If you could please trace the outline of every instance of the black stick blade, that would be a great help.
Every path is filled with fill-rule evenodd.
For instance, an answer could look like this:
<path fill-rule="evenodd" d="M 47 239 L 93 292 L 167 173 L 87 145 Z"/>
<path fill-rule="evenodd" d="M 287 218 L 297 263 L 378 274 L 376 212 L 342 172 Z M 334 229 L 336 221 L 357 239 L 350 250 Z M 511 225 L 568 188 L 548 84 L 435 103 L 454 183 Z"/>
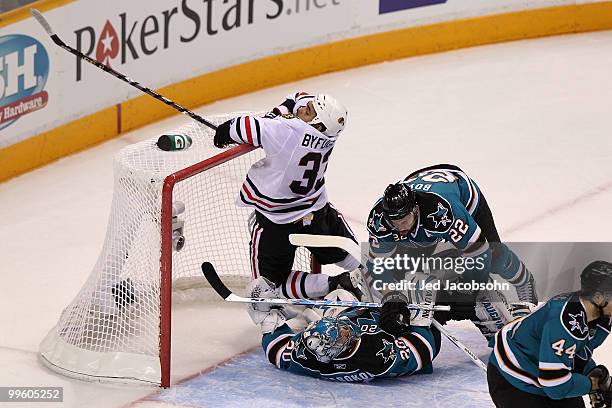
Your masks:
<path fill-rule="evenodd" d="M 211 286 L 223 299 L 227 299 L 232 293 L 227 287 L 221 280 L 216 271 L 213 265 L 209 262 L 204 262 L 201 266 L 202 271 L 206 279 L 207 279 Z"/>

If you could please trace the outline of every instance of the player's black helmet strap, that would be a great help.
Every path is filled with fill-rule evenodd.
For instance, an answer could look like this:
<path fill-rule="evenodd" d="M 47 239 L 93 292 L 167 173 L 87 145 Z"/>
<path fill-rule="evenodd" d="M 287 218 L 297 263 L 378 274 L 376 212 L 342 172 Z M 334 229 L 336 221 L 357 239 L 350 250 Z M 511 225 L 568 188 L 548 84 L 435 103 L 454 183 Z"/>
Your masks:
<path fill-rule="evenodd" d="M 385 190 L 382 202 L 382 208 L 387 218 L 391 220 L 395 220 L 403 218 L 411 211 L 412 211 L 416 204 L 414 192 L 405 184 L 400 182 L 395 184 L 390 184 Z"/>

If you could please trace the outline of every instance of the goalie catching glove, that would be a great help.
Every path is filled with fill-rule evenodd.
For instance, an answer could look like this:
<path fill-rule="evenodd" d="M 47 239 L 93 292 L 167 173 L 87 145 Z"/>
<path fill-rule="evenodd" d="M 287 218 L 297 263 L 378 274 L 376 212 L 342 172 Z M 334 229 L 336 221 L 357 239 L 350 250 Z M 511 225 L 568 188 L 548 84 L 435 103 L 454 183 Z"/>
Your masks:
<path fill-rule="evenodd" d="M 296 314 L 286 307 L 280 306 L 263 303 L 248 303 L 247 310 L 249 315 L 254 323 L 260 327 L 262 334 L 270 333 L 287 322 L 287 320 L 293 318 Z M 279 298 L 278 293 L 273 283 L 272 283 L 262 276 L 250 282 L 246 289 L 247 296 L 253 298 Z"/>

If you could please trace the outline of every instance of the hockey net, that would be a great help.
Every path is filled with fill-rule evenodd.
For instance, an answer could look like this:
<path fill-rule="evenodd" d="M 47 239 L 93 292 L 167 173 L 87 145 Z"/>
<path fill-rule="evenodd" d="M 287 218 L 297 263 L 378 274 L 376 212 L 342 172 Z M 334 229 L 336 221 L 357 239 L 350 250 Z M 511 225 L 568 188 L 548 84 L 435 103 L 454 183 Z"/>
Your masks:
<path fill-rule="evenodd" d="M 212 145 L 213 131 L 194 123 L 169 133 L 190 135 L 194 144 L 186 150 L 165 152 L 156 147 L 157 137 L 125 147 L 116 156 L 114 162 L 114 188 L 112 206 L 104 244 L 98 259 L 88 279 L 76 297 L 64 310 L 59 320 L 40 345 L 41 360 L 51 369 L 73 377 L 95 381 L 142 382 L 170 386 L 170 318 L 172 290 L 190 289 L 202 284 L 203 279 L 200 267 L 203 260 L 212 262 L 225 282 L 235 288 L 243 288 L 251 277 L 248 220 L 252 210 L 235 206 L 235 200 L 249 167 L 263 157 L 263 150 L 241 145 L 221 152 Z M 184 247 L 179 251 L 173 250 L 173 206 L 178 202 L 184 203 L 185 211 L 174 219 L 183 222 Z M 294 266 L 298 270 L 310 270 L 310 255 L 305 249 L 299 247 Z M 213 122 L 220 123 L 239 114 L 211 118 Z"/>

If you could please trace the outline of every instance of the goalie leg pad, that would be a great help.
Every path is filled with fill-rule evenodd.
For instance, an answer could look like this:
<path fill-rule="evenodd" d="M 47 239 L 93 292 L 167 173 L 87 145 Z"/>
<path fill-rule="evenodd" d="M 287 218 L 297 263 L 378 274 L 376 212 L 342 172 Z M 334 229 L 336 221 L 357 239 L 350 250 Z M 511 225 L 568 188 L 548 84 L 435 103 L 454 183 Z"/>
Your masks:
<path fill-rule="evenodd" d="M 437 290 L 433 289 L 439 280 L 433 275 L 418 272 L 407 276 L 408 288 L 405 293 L 409 303 L 414 304 L 418 304 L 431 306 L 435 305 L 437 296 Z M 433 317 L 433 309 L 411 309 L 410 314 L 411 326 L 421 326 L 428 327 L 431 325 Z"/>
<path fill-rule="evenodd" d="M 278 309 L 274 308 L 267 312 L 256 311 L 256 310 L 249 311 L 249 314 L 254 323 L 256 323 L 260 328 L 262 334 L 270 333 L 274 331 L 279 327 L 283 325 L 287 322 L 287 317 L 283 313 L 282 309 Z"/>
<path fill-rule="evenodd" d="M 476 297 L 475 311 L 476 319 L 472 320 L 489 342 L 493 340 L 496 332 L 501 329 L 504 325 L 513 320 L 513 318 L 509 311 L 509 307 L 505 298 L 502 294 L 496 291 L 483 291 Z"/>
<path fill-rule="evenodd" d="M 278 298 L 278 291 L 274 284 L 267 279 L 263 277 L 258 278 L 253 280 L 246 286 L 245 292 L 246 296 L 252 298 Z M 265 303 L 254 303 L 248 305 L 256 310 L 265 311 L 269 311 L 271 307 L 269 304 Z"/>
<path fill-rule="evenodd" d="M 262 334 L 270 333 L 287 322 L 287 320 L 294 316 L 289 316 L 291 310 L 287 308 L 276 306 L 272 306 L 266 303 L 247 303 L 247 311 L 252 321 L 260 327 Z M 253 298 L 278 298 L 278 292 L 273 284 L 265 278 L 261 277 L 250 282 L 246 289 L 247 296 Z"/>

